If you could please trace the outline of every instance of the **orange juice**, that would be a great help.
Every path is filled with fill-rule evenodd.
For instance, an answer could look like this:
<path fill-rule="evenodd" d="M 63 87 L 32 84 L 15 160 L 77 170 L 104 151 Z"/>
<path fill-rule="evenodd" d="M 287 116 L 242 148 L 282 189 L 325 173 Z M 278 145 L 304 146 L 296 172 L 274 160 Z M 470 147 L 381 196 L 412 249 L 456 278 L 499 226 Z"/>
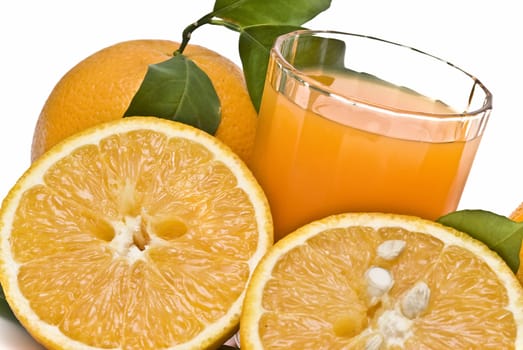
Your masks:
<path fill-rule="evenodd" d="M 325 90 L 340 91 L 354 103 L 337 104 L 336 99 L 308 88 L 292 87 L 284 94 L 277 92 L 268 77 L 260 110 L 257 139 L 250 166 L 266 193 L 273 213 L 276 240 L 304 224 L 328 215 L 342 212 L 373 211 L 409 214 L 434 219 L 456 209 L 481 137 L 471 139 L 455 140 L 463 128 L 463 120 L 453 128 L 438 125 L 438 120 L 456 113 L 445 105 L 404 88 L 397 87 L 365 74 L 332 72 L 308 72 L 319 82 L 323 83 Z M 411 118 L 402 119 L 402 111 L 420 111 L 433 116 L 427 121 L 412 122 Z M 398 115 L 392 117 L 378 107 L 384 105 Z M 376 106 L 376 108 L 361 108 L 360 104 Z M 302 101 L 299 107 L 294 101 Z"/>

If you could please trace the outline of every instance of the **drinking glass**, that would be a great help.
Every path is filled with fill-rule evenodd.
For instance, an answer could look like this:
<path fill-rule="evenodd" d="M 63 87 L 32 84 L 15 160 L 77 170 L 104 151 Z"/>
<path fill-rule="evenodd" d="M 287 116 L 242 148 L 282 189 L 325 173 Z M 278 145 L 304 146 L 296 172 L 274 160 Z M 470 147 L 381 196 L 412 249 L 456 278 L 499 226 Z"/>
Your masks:
<path fill-rule="evenodd" d="M 433 220 L 456 209 L 492 108 L 492 95 L 478 79 L 461 69 L 434 56 L 404 45 L 368 36 L 340 32 L 300 30 L 280 36 L 275 42 L 271 51 L 260 109 L 256 139 L 250 167 L 267 195 L 274 219 L 276 241 L 307 222 L 333 214 L 345 212 L 383 212 L 413 215 Z"/>

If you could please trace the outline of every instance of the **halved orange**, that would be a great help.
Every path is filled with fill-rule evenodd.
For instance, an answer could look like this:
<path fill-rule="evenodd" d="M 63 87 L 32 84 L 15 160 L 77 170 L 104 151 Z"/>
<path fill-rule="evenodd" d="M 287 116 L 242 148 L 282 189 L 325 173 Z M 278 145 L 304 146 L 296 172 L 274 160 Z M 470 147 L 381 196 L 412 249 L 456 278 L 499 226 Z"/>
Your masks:
<path fill-rule="evenodd" d="M 368 350 L 405 349 L 523 349 L 523 290 L 515 276 L 502 259 L 481 243 L 462 233 L 434 222 L 408 216 L 368 213 L 335 215 L 309 224 L 297 230 L 275 244 L 257 266 L 247 290 L 240 326 L 241 349 L 364 349 Z"/>
<path fill-rule="evenodd" d="M 190 126 L 153 117 L 133 117 L 103 124 L 75 135 L 53 148 L 33 164 L 11 190 L 3 203 L 0 219 L 0 276 L 7 300 L 19 320 L 36 339 L 50 349 L 200 349 L 217 347 L 237 329 L 246 285 L 257 262 L 272 244 L 272 224 L 266 197 L 245 164 L 216 138 Z"/>

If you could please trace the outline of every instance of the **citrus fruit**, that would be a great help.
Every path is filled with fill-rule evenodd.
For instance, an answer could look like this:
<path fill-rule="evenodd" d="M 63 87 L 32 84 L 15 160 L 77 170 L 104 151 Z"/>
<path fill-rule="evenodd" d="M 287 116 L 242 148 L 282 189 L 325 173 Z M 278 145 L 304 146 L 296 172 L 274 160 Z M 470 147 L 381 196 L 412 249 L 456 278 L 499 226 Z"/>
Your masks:
<path fill-rule="evenodd" d="M 509 218 L 513 220 L 514 221 L 519 222 L 523 221 L 523 202 L 510 214 Z"/>
<path fill-rule="evenodd" d="M 159 63 L 169 59 L 178 48 L 180 43 L 164 40 L 130 40 L 107 47 L 93 54 L 77 64 L 63 76 L 53 89 L 42 109 L 34 131 L 31 154 L 32 161 L 36 159 L 52 146 L 64 138 L 93 125 L 122 117 L 142 82 L 149 64 Z M 254 139 L 257 115 L 249 96 L 241 69 L 233 62 L 213 51 L 198 45 L 188 45 L 184 51 L 185 55 L 196 63 L 210 78 L 219 98 L 221 106 L 221 121 L 215 136 L 225 143 L 245 161 L 249 158 Z"/>
<path fill-rule="evenodd" d="M 516 273 L 516 275 L 521 284 L 523 285 L 523 268 L 522 264 L 523 260 L 523 244 L 521 249 L 520 247 L 519 256 L 520 265 Z"/>
<path fill-rule="evenodd" d="M 198 129 L 179 123 L 153 117 L 132 117 L 101 124 L 78 133 L 52 148 L 31 165 L 5 198 L 0 214 L 0 279 L 7 301 L 21 322 L 36 339 L 50 349 L 202 349 L 215 346 L 225 340 L 237 329 L 245 287 L 256 264 L 272 243 L 272 223 L 267 202 L 261 189 L 243 162 L 217 139 Z"/>
<path fill-rule="evenodd" d="M 523 220 L 523 202 L 510 214 L 509 218 L 514 221 L 517 222 L 522 222 Z M 517 271 L 517 276 L 520 282 L 523 284 L 523 243 L 519 252 L 519 257 L 520 265 Z"/>
<path fill-rule="evenodd" d="M 523 349 L 523 291 L 514 275 L 502 259 L 480 242 L 456 230 L 415 217 L 384 214 L 360 213 L 331 216 L 304 226 L 277 242 L 258 264 L 247 290 L 240 325 L 241 349 L 441 349 Z"/>

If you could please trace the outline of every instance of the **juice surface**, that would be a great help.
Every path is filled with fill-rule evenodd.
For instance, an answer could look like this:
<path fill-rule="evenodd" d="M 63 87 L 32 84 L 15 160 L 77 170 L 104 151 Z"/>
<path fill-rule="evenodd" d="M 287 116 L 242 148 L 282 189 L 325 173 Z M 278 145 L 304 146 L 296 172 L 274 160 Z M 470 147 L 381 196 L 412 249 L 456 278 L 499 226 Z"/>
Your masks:
<path fill-rule="evenodd" d="M 450 142 L 436 140 L 449 131 L 440 127 L 412 125 L 407 122 L 387 123 L 379 110 L 362 110 L 358 108 L 341 108 L 332 103 L 332 99 L 312 95 L 306 96 L 294 96 L 295 100 L 307 98 L 308 108 L 301 108 L 266 83 L 259 118 L 258 130 L 254 152 L 250 166 L 267 195 L 272 210 L 275 227 L 275 240 L 280 238 L 302 225 L 328 215 L 344 212 L 373 211 L 408 214 L 434 219 L 456 209 L 478 145 L 480 138 Z M 347 75 L 319 73 L 315 78 L 323 83 L 359 100 L 392 106 L 397 109 L 427 111 L 431 113 L 455 113 L 446 106 L 403 88 L 399 88 L 362 75 L 354 74 Z"/>

